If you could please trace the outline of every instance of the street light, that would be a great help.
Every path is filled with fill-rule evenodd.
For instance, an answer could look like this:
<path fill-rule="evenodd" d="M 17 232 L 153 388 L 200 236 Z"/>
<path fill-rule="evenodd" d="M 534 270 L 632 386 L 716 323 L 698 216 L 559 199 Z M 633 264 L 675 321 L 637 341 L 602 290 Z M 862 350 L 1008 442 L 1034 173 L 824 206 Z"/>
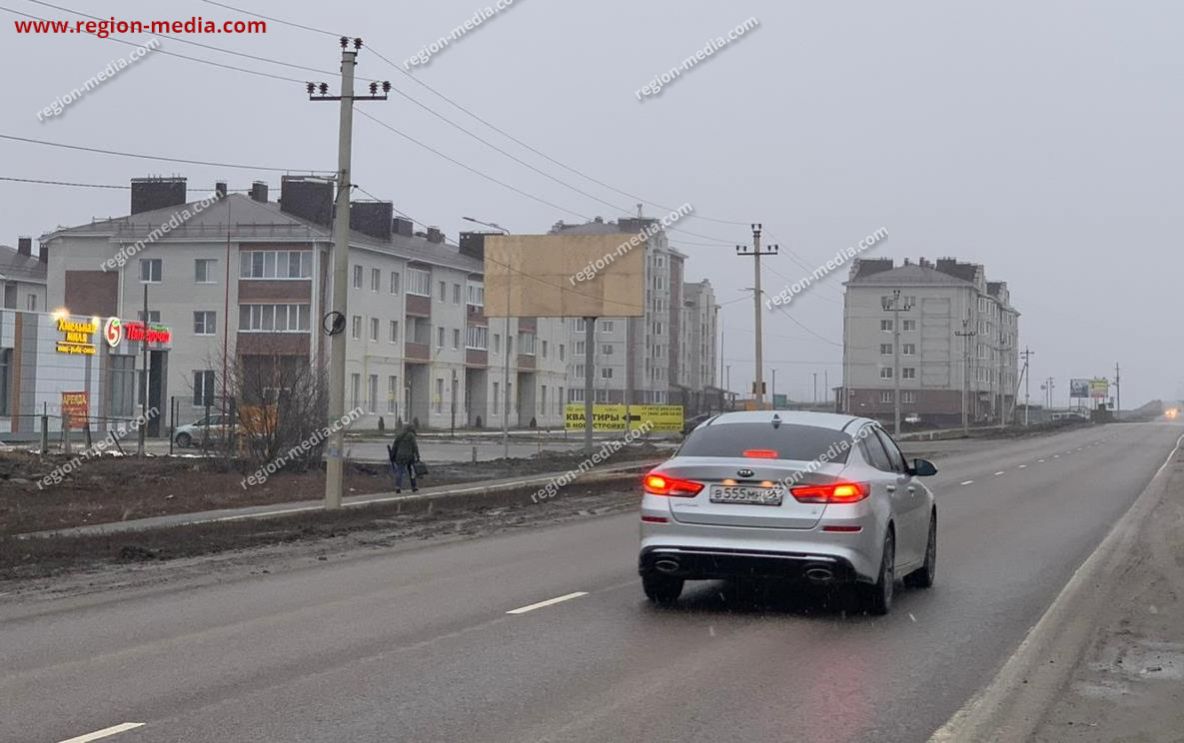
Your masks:
<path fill-rule="evenodd" d="M 506 283 L 506 304 L 504 349 L 505 357 L 503 385 L 504 406 L 503 413 L 503 436 L 504 458 L 509 459 L 509 437 L 508 432 L 510 393 L 509 389 L 510 369 L 510 314 L 509 310 L 511 297 L 511 275 L 507 264 Z M 475 223 L 501 232 L 506 235 L 511 234 L 509 230 L 493 222 L 487 222 L 464 216 L 463 220 Z"/>

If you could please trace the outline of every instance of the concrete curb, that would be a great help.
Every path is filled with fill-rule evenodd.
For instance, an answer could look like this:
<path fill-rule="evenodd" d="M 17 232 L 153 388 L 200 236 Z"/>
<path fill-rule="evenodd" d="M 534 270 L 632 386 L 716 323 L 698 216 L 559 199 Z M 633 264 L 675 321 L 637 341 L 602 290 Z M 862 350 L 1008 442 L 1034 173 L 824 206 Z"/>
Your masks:
<path fill-rule="evenodd" d="M 17 540 L 122 534 L 153 529 L 279 517 L 324 510 L 321 501 L 300 502 L 165 515 L 124 522 L 113 522 L 13 535 Z M 432 504 L 453 501 L 477 501 L 487 497 L 541 487 L 565 475 L 569 471 L 559 471 L 490 484 L 459 483 L 440 487 L 438 491 L 411 494 L 379 493 L 346 497 L 343 508 L 355 508 L 396 503 L 401 506 L 430 508 Z M 656 466 L 666 460 L 647 460 L 608 466 L 579 475 L 571 484 L 591 483 L 617 479 L 629 479 Z"/>
<path fill-rule="evenodd" d="M 992 681 L 930 737 L 930 743 L 964 742 L 1019 743 L 1030 740 L 1057 694 L 1062 690 L 1093 635 L 1098 611 L 1108 600 L 1107 582 L 1127 558 L 1149 515 L 1164 497 L 1169 479 L 1164 473 L 1180 451 L 1184 440 L 1182 435 L 1165 461 L 1129 509 L 1111 529 L 1097 548 L 1076 571 L 1049 608 L 1029 632 Z"/>

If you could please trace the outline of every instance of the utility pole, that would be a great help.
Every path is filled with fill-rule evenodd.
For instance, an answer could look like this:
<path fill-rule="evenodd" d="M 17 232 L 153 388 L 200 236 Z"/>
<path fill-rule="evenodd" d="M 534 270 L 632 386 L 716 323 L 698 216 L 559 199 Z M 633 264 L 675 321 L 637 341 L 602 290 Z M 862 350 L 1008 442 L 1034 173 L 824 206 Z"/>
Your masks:
<path fill-rule="evenodd" d="M 891 299 L 885 298 L 883 302 L 883 308 L 893 313 L 894 381 L 894 435 L 900 436 L 901 430 L 901 404 L 900 397 L 901 393 L 900 384 L 901 373 L 900 364 L 900 313 L 909 311 L 912 307 L 912 301 L 907 298 L 902 302 L 900 289 L 894 289 Z"/>
<path fill-rule="evenodd" d="M 1115 405 L 1114 416 L 1115 420 L 1119 419 L 1121 411 L 1120 380 L 1120 370 L 1119 363 L 1116 361 L 1115 368 Z"/>
<path fill-rule="evenodd" d="M 138 439 L 137 454 L 142 457 L 145 455 L 146 441 L 148 393 L 149 377 L 149 344 L 148 340 L 149 316 L 148 293 L 148 281 L 143 281 L 143 337 L 141 341 L 142 354 L 141 415 L 141 420 L 138 432 Z M 203 386 L 203 399 L 206 393 Z M 208 415 L 206 423 L 208 428 Z"/>
<path fill-rule="evenodd" d="M 776 399 L 776 368 L 772 368 L 772 374 L 771 397 L 773 404 L 774 409 L 776 405 L 775 401 Z"/>
<path fill-rule="evenodd" d="M 332 312 L 327 315 L 322 325 L 330 337 L 329 400 L 328 417 L 336 424 L 345 418 L 345 394 L 346 328 L 349 260 L 348 252 L 350 209 L 353 104 L 355 100 L 386 100 L 390 87 L 389 81 L 381 84 L 382 94 L 379 94 L 379 82 L 370 83 L 370 96 L 354 96 L 354 77 L 357 55 L 362 45 L 361 38 L 350 39 L 344 36 L 339 39 L 342 52 L 340 94 L 330 97 L 327 83 L 307 83 L 308 98 L 313 101 L 340 101 L 337 184 L 333 233 L 334 240 L 333 261 Z M 341 508 L 344 467 L 344 427 L 335 424 L 326 452 L 325 509 Z"/>
<path fill-rule="evenodd" d="M 970 320 L 968 318 L 963 320 L 963 331 L 955 331 L 955 336 L 962 338 L 964 361 L 962 392 L 962 418 L 963 436 L 968 435 L 969 416 L 968 405 L 968 391 L 970 371 L 970 343 L 969 339 L 977 335 L 977 331 L 968 331 Z"/>
<path fill-rule="evenodd" d="M 1024 425 L 1026 428 L 1029 424 L 1030 394 L 1030 374 L 1029 365 L 1030 359 L 1034 354 L 1026 345 L 1024 351 L 1020 354 L 1024 360 L 1024 364 L 1022 370 L 1025 382 L 1025 408 Z"/>
<path fill-rule="evenodd" d="M 593 417 L 594 389 L 593 385 L 594 375 L 595 326 L 597 321 L 597 317 L 588 316 L 584 318 L 585 332 L 585 399 L 584 403 L 585 415 L 584 446 L 586 452 L 591 452 L 593 448 L 593 438 L 594 422 Z"/>
<path fill-rule="evenodd" d="M 767 251 L 762 252 L 761 243 L 762 225 L 758 223 L 751 224 L 753 236 L 753 245 L 751 250 L 739 245 L 736 246 L 737 255 L 754 257 L 754 297 L 755 341 L 755 376 L 754 389 L 755 403 L 758 410 L 764 409 L 763 350 L 762 318 L 761 309 L 761 282 L 760 259 L 762 255 L 777 255 L 779 251 L 779 245 L 770 245 Z"/>
<path fill-rule="evenodd" d="M 818 402 L 818 384 L 817 386 L 818 378 L 817 380 L 818 375 L 816 371 L 813 374 L 813 401 L 816 406 Z"/>

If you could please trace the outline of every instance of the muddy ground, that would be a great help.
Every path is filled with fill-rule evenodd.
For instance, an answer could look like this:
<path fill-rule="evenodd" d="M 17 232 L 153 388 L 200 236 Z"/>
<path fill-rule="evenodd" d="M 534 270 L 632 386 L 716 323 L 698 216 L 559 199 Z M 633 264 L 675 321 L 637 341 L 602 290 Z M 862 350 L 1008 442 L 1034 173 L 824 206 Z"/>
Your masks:
<path fill-rule="evenodd" d="M 245 466 L 229 467 L 215 459 L 188 457 L 106 457 L 84 461 L 60 483 L 38 487 L 39 480 L 71 459 L 63 455 L 40 456 L 22 452 L 0 452 L 0 536 L 173 514 L 316 499 L 324 495 L 324 475 L 321 469 L 299 473 L 278 472 L 261 485 L 242 486 L 245 474 L 255 470 Z M 473 463 L 432 464 L 421 485 L 426 486 L 485 481 L 572 469 L 587 457 L 581 452 L 543 452 L 536 457 Z M 387 466 L 351 462 L 346 474 L 346 495 L 360 495 L 393 490 L 393 481 Z M 661 452 L 650 444 L 637 444 L 615 453 L 612 463 L 661 458 Z"/>
<path fill-rule="evenodd" d="M 369 551 L 408 547 L 432 542 L 485 536 L 513 529 L 546 526 L 577 519 L 636 509 L 639 498 L 635 473 L 586 484 L 575 483 L 563 489 L 558 497 L 537 504 L 530 500 L 535 488 L 463 497 L 413 507 L 395 503 L 261 519 L 193 525 L 99 536 L 37 538 L 0 535 L 0 595 L 33 592 L 78 593 L 119 585 L 165 582 L 184 577 L 236 575 L 290 569 L 312 561 L 362 556 Z"/>

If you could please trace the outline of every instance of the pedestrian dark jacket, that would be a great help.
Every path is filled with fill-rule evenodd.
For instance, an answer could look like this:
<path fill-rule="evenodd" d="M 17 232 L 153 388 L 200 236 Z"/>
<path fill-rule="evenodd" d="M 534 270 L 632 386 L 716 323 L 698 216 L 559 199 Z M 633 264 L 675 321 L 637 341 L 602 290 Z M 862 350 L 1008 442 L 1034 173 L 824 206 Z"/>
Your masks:
<path fill-rule="evenodd" d="M 418 460 L 420 456 L 415 431 L 410 428 L 406 428 L 396 436 L 392 447 L 395 465 L 407 465 Z"/>

